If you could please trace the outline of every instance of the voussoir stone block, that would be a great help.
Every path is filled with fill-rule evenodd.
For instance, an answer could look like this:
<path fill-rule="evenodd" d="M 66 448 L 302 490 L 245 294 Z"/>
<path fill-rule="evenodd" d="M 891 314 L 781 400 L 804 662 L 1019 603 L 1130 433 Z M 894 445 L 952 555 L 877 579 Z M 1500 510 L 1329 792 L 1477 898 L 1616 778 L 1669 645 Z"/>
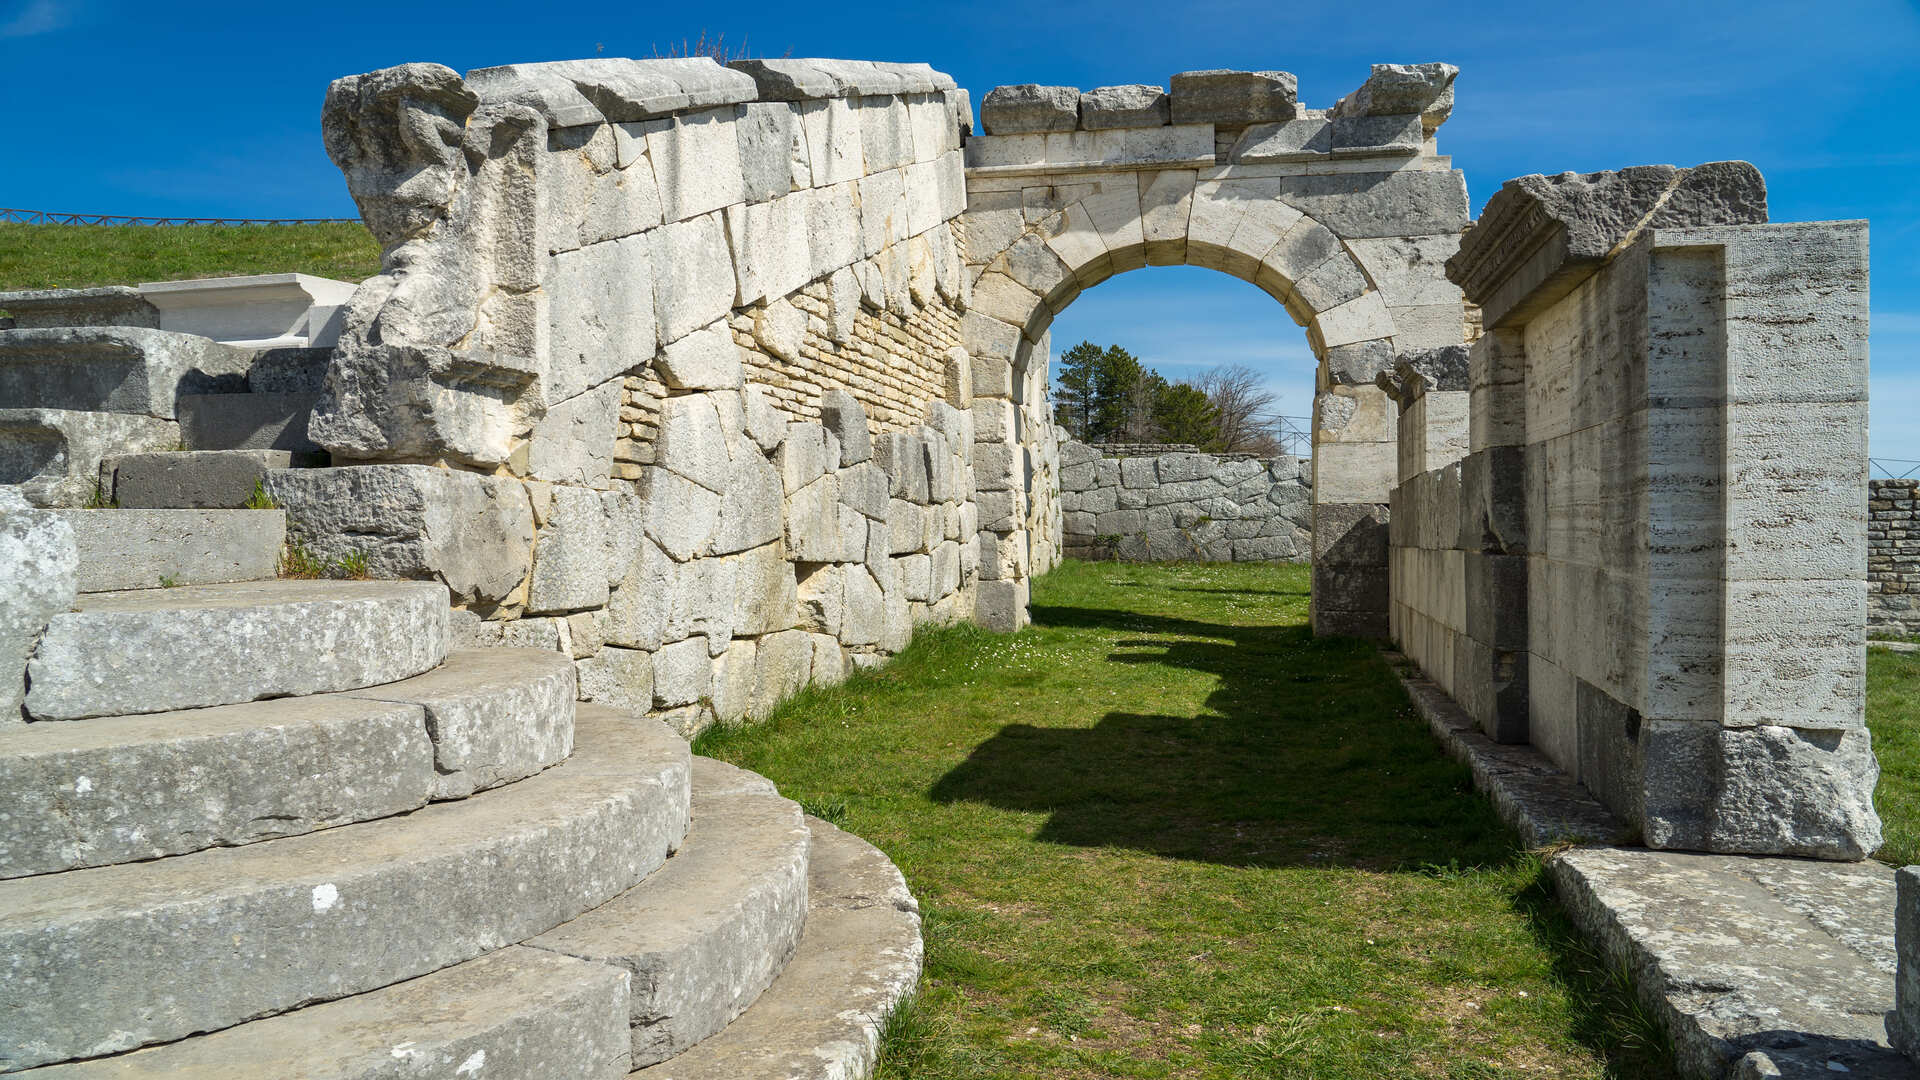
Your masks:
<path fill-rule="evenodd" d="M 1080 92 L 1074 87 L 1020 84 L 997 87 L 987 93 L 981 104 L 982 122 L 988 135 L 1002 135 L 1075 130 L 1079 120 Z"/>
<path fill-rule="evenodd" d="M 260 698 L 352 689 L 409 678 L 442 662 L 449 642 L 446 587 L 434 582 L 280 580 L 89 594 L 79 598 L 76 610 L 52 617 L 29 668 L 28 713 L 43 720 L 156 712 L 242 702 Z M 207 657 L 246 657 L 246 663 L 208 663 Z"/>

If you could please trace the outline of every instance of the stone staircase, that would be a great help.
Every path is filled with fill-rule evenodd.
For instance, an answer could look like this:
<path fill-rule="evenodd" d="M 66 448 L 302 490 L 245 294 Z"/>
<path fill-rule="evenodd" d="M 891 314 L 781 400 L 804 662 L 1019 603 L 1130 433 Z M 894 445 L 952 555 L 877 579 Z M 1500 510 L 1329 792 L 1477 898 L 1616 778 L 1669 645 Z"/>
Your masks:
<path fill-rule="evenodd" d="M 841 1078 L 870 1070 L 884 1019 L 913 988 L 920 966 L 919 914 L 899 872 L 873 847 L 805 814 L 761 776 L 690 754 L 687 743 L 659 722 L 576 701 L 575 670 L 567 655 L 534 649 L 451 649 L 447 590 L 433 582 L 280 580 L 247 570 L 250 551 L 279 544 L 284 516 L 276 510 L 28 510 L 0 500 L 0 514 L 61 516 L 82 540 L 78 597 L 48 622 L 28 666 L 23 724 L 0 718 L 0 1020 L 0 1071 L 35 1077 L 464 1077 Z M 121 588 L 152 574 L 175 587 Z"/>

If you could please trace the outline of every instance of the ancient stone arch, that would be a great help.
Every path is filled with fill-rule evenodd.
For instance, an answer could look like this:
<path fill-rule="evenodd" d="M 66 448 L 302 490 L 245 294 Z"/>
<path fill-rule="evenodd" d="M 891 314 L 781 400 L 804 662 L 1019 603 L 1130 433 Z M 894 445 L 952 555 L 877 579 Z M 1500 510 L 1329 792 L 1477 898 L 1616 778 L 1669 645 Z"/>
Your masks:
<path fill-rule="evenodd" d="M 1149 87 L 1104 88 L 1083 94 L 1070 88 L 1002 87 L 986 96 L 981 134 L 967 144 L 967 262 L 972 291 L 965 335 L 979 372 L 1005 363 L 1011 403 L 1024 420 L 1009 436 L 1026 460 L 1023 504 L 982 518 L 1005 525 L 1008 573 L 1050 566 L 1058 551 L 1057 455 L 1043 401 L 1049 325 L 1082 291 L 1120 273 L 1152 265 L 1198 265 L 1246 280 L 1278 300 L 1305 333 L 1319 361 L 1314 412 L 1314 625 L 1317 632 L 1385 635 L 1387 610 L 1385 505 L 1395 476 L 1395 411 L 1373 381 L 1400 351 L 1463 343 L 1474 332 L 1467 307 L 1443 271 L 1468 221 L 1464 177 L 1437 150 L 1433 135 L 1450 110 L 1453 67 L 1431 65 L 1377 67 L 1366 85 L 1328 110 L 1300 107 L 1292 78 L 1278 73 L 1196 72 L 1173 76 L 1171 95 Z M 1127 533 L 1133 511 L 1116 507 L 1113 532 Z"/>

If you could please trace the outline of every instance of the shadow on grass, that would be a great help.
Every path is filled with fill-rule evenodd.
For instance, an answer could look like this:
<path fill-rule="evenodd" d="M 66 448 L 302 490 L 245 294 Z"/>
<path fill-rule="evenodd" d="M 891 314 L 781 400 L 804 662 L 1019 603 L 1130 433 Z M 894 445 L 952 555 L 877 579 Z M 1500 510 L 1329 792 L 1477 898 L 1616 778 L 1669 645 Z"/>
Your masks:
<path fill-rule="evenodd" d="M 1205 672 L 1219 679 L 1197 716 L 1109 711 L 1093 728 L 1017 723 L 1005 725 L 933 786 L 930 796 L 942 804 L 967 801 L 1050 815 L 1037 839 L 1060 844 L 1131 849 L 1172 857 L 1243 866 L 1351 865 L 1369 868 L 1480 865 L 1509 858 L 1514 842 L 1486 802 L 1473 794 L 1468 771 L 1438 754 L 1371 642 L 1313 638 L 1303 625 L 1237 626 L 1116 610 L 1034 606 L 1035 625 L 1114 631 L 1112 663 Z M 1380 723 L 1398 712 L 1404 722 Z"/>
<path fill-rule="evenodd" d="M 1453 873 L 1528 863 L 1533 872 L 1511 899 L 1576 1003 L 1573 1036 L 1606 1057 L 1610 1077 L 1673 1077 L 1671 1043 L 1634 998 L 1628 981 L 1585 943 L 1553 899 L 1544 871 L 1473 787 L 1469 771 L 1440 752 L 1371 641 L 1314 637 L 1298 621 L 1266 626 L 1230 625 L 1120 610 L 1034 605 L 1034 625 L 1112 631 L 1112 663 L 1204 672 L 1219 678 L 1198 716 L 1109 711 L 1092 728 L 1007 723 L 935 783 L 929 794 L 938 803 L 972 802 L 1049 815 L 1035 839 L 1055 844 L 1135 850 L 1167 857 L 1243 867 L 1326 867 Z"/>

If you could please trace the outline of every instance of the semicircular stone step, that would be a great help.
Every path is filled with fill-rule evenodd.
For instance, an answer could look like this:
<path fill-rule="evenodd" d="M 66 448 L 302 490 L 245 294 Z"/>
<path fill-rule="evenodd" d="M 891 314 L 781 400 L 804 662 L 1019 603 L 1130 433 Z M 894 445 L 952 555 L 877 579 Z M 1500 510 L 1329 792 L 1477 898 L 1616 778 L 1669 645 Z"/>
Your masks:
<path fill-rule="evenodd" d="M 567 1078 L 613 1080 L 628 1074 L 628 974 L 623 970 L 515 945 L 440 971 L 364 994 L 312 1006 L 219 1031 L 129 1053 L 32 1069 L 11 1075 L 27 1080 L 252 1080 L 299 1077 L 303 1080 L 392 1080 L 402 1077 L 490 1078 Z"/>
<path fill-rule="evenodd" d="M 87 594 L 77 598 L 75 611 L 53 616 L 28 668 L 27 713 L 36 719 L 64 720 L 198 708 L 275 697 L 355 689 L 410 678 L 441 664 L 448 650 L 448 593 L 436 582 L 277 580 Z"/>
<path fill-rule="evenodd" d="M 740 783 L 734 767 L 696 756 L 693 760 L 692 824 L 684 846 L 664 867 L 634 889 L 525 944 L 618 967 L 634 973 L 631 995 L 632 1061 L 636 1067 L 666 1060 L 727 1026 L 767 988 L 792 956 L 806 922 L 809 831 L 799 805 L 776 794 L 764 779 L 757 787 Z"/>
<path fill-rule="evenodd" d="M 140 863 L 0 881 L 0 979 L 8 988 L 8 1007 L 0 1010 L 0 1071 L 108 1054 L 226 1027 L 309 1004 L 359 994 L 454 965 L 547 931 L 621 894 L 659 867 L 687 830 L 689 757 L 685 742 L 659 722 L 598 710 L 581 710 L 575 754 L 565 763 L 518 783 L 396 817 L 259 843 Z"/>
<path fill-rule="evenodd" d="M 135 1052 L 33 1069 L 19 1075 L 32 1080 L 137 1080 L 300 1076 L 312 1080 L 363 1080 L 399 1076 L 560 1077 L 617 1080 L 633 1068 L 635 1048 L 647 1046 L 650 1063 L 669 1045 L 656 1036 L 662 1024 L 693 1041 L 720 1029 L 764 989 L 791 955 L 805 924 L 809 829 L 799 809 L 759 776 L 701 757 L 692 760 L 694 822 L 679 853 L 632 890 L 545 935 L 403 983 Z M 654 1019 L 655 1036 L 634 1025 L 642 1015 Z"/>
<path fill-rule="evenodd" d="M 643 1080 L 837 1080 L 871 1074 L 883 1024 L 917 984 L 922 961 L 919 909 L 898 869 L 875 847 L 818 819 L 807 818 L 811 831 L 808 920 L 795 954 L 772 985 L 730 1026 L 675 1057 L 630 1074 Z"/>
<path fill-rule="evenodd" d="M 568 656 L 548 650 L 499 648 L 455 651 L 440 668 L 411 679 L 350 692 L 66 723 L 33 723 L 0 730 L 0 879 L 179 855 L 212 847 L 242 845 L 407 812 L 434 800 L 457 798 L 532 775 L 565 759 L 572 746 L 576 670 Z"/>

